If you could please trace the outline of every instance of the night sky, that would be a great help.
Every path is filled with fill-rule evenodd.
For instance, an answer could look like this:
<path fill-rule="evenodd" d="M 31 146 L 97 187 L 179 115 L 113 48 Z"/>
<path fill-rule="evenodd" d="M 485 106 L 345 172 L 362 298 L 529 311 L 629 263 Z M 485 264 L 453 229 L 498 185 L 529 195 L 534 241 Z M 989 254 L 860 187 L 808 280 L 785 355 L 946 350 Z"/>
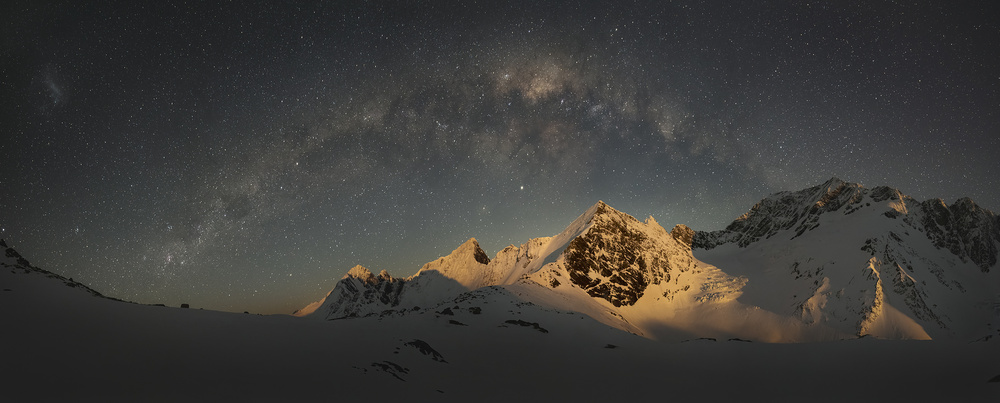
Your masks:
<path fill-rule="evenodd" d="M 812 187 L 834 176 L 868 186 L 891 185 L 918 199 L 971 197 L 985 208 L 1000 211 L 1000 15 L 991 2 L 728 2 L 449 2 L 232 2 L 216 5 L 169 2 L 29 2 L 0 7 L 0 234 L 34 264 L 83 282 L 107 295 L 139 302 L 267 313 L 287 313 L 323 296 L 356 263 L 403 277 L 474 236 L 490 256 L 507 245 L 556 234 L 598 199 L 641 219 L 651 215 L 667 228 L 681 222 L 699 230 L 720 229 L 771 192 Z"/>

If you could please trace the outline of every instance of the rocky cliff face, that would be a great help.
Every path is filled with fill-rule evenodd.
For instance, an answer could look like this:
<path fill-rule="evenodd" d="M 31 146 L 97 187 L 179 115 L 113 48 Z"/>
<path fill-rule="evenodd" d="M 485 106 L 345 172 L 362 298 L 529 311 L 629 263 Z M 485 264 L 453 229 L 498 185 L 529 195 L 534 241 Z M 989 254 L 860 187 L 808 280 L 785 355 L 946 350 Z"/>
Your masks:
<path fill-rule="evenodd" d="M 367 269 L 359 265 L 354 267 L 339 281 L 335 287 L 327 296 L 319 309 L 319 314 L 329 319 L 360 316 L 368 313 L 380 311 L 398 306 L 401 301 L 400 297 L 407 280 L 394 278 L 383 270 L 377 277 Z"/>
<path fill-rule="evenodd" d="M 918 219 L 911 219 L 912 226 L 923 229 L 935 246 L 949 251 L 956 256 L 973 262 L 984 271 L 988 271 L 996 265 L 1000 240 L 1000 221 L 993 212 L 980 208 L 969 198 L 963 198 L 956 201 L 952 206 L 948 206 L 940 199 L 929 200 L 919 204 L 921 212 Z"/>
<path fill-rule="evenodd" d="M 862 189 L 859 185 L 846 183 L 834 177 L 829 181 L 821 185 L 795 192 L 779 192 L 760 201 L 746 213 L 735 220 L 723 230 L 708 232 L 700 231 L 695 234 L 693 244 L 695 248 L 710 249 L 722 244 L 735 243 L 743 247 L 759 240 L 769 238 L 781 231 L 792 229 L 792 239 L 819 226 L 818 218 L 823 214 L 840 210 L 847 206 L 845 212 L 853 210 L 862 198 Z"/>
<path fill-rule="evenodd" d="M 512 245 L 502 250 L 491 260 L 473 238 L 448 255 L 426 264 L 412 277 L 396 278 L 383 271 L 378 277 L 359 265 L 350 271 L 315 309 L 315 315 L 328 319 L 359 316 L 441 302 L 463 292 L 489 286 L 512 284 L 521 281 L 533 282 L 552 288 L 567 285 L 579 287 L 592 297 L 602 299 L 617 307 L 633 305 L 645 294 L 649 286 L 671 281 L 672 275 L 690 270 L 694 263 L 690 248 L 695 231 L 680 224 L 669 233 L 651 218 L 644 223 L 599 201 L 557 237 L 532 239 L 518 248 Z M 314 310 L 304 309 L 296 315 L 309 315 Z"/>
<path fill-rule="evenodd" d="M 310 316 L 325 319 L 335 319 L 385 313 L 392 311 L 421 309 L 421 305 L 434 304 L 453 297 L 459 293 L 484 286 L 490 285 L 486 279 L 486 267 L 490 260 L 474 238 L 464 243 L 447 256 L 442 257 L 426 264 L 413 276 L 401 278 L 391 276 L 387 271 L 383 270 L 376 276 L 369 270 L 361 266 L 355 266 L 340 280 L 324 299 L 296 312 L 296 316 Z"/>
<path fill-rule="evenodd" d="M 792 306 L 795 310 L 789 313 L 809 323 L 822 323 L 847 333 L 895 338 L 934 338 L 986 330 L 995 325 L 997 315 L 988 307 L 995 304 L 999 283 L 989 273 L 997 264 L 997 248 L 1000 243 L 997 216 L 967 199 L 960 199 L 950 206 L 938 199 L 919 202 L 895 189 L 887 187 L 866 188 L 834 178 L 821 185 L 796 192 L 781 192 L 766 198 L 722 231 L 696 232 L 693 242 L 696 256 L 723 269 L 745 272 L 751 285 L 742 299 L 781 312 L 783 306 Z M 765 281 L 783 285 L 771 287 L 755 286 L 755 282 Z"/>
<path fill-rule="evenodd" d="M 919 202 L 890 187 L 867 188 L 835 178 L 823 184 L 795 192 L 781 192 L 764 199 L 722 231 L 698 232 L 680 224 L 667 231 L 651 217 L 643 222 L 598 201 L 556 236 L 533 239 L 519 246 L 509 245 L 490 259 L 473 238 L 458 247 L 452 253 L 428 263 L 409 278 L 396 278 L 383 271 L 377 276 L 360 266 L 351 270 L 323 300 L 303 311 L 321 319 L 398 314 L 430 309 L 443 314 L 478 290 L 502 290 L 513 298 L 555 309 L 580 312 L 612 327 L 653 338 L 677 340 L 684 337 L 736 337 L 767 341 L 829 340 L 868 335 L 886 338 L 965 338 L 1000 333 L 1000 283 L 990 271 L 997 264 L 998 218 L 965 198 L 949 206 L 938 200 Z"/>
<path fill-rule="evenodd" d="M 571 282 L 585 291 L 592 297 L 604 299 L 616 307 L 635 304 L 644 294 L 648 286 L 670 281 L 672 273 L 690 270 L 693 264 L 690 248 L 691 231 L 685 227 L 676 227 L 672 235 L 668 233 L 652 219 L 643 223 L 600 202 L 592 219 L 592 224 L 588 231 L 572 240 L 564 253 L 566 271 Z"/>
<path fill-rule="evenodd" d="M 835 177 L 823 184 L 796 192 L 779 192 L 759 202 L 723 230 L 707 232 L 701 230 L 694 235 L 693 244 L 696 249 L 711 249 L 720 245 L 733 243 L 745 247 L 760 240 L 770 238 L 781 232 L 791 240 L 818 228 L 823 215 L 830 214 L 851 215 L 865 208 L 887 206 L 881 214 L 887 218 L 900 219 L 912 230 L 924 233 L 937 247 L 950 252 L 964 261 L 972 261 L 986 273 L 996 265 L 1000 240 L 1000 218 L 990 211 L 981 208 L 968 198 L 958 199 L 950 208 L 940 198 L 919 202 L 895 189 L 887 187 L 865 188 L 857 183 L 847 183 Z"/>

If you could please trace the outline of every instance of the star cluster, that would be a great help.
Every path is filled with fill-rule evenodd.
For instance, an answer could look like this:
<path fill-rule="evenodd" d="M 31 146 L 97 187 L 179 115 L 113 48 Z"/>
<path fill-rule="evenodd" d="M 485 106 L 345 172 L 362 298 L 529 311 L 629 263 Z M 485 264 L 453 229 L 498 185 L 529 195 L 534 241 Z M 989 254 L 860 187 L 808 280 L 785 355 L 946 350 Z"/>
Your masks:
<path fill-rule="evenodd" d="M 770 192 L 810 187 L 834 176 L 871 186 L 890 184 L 917 198 L 969 196 L 988 209 L 999 209 L 1000 63 L 998 13 L 987 5 L 807 2 L 494 2 L 325 2 L 192 4 L 168 1 L 93 4 L 22 2 L 5 8 L 0 41 L 0 102 L 3 132 L 0 180 L 0 234 L 40 266 L 70 276 L 114 297 L 235 311 L 288 312 L 322 296 L 355 263 L 404 276 L 474 236 L 490 254 L 533 237 L 553 235 L 599 198 L 632 215 L 709 230 L 721 228 Z"/>

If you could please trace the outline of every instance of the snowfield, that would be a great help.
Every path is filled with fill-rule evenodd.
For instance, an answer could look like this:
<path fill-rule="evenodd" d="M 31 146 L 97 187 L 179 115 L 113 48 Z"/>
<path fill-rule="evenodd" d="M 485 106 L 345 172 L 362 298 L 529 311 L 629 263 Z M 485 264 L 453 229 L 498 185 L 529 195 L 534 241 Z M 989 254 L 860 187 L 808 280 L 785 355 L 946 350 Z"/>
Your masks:
<path fill-rule="evenodd" d="M 473 238 L 405 278 L 356 266 L 326 296 L 291 315 L 264 316 L 135 304 L 108 298 L 82 284 L 38 268 L 4 243 L 5 257 L 0 258 L 0 317 L 5 369 L 0 390 L 5 401 L 514 401 L 620 401 L 631 399 L 731 401 L 998 401 L 1000 397 L 1000 284 L 995 250 L 1000 243 L 1000 219 L 970 201 L 918 203 L 892 188 L 868 189 L 834 179 L 811 189 L 771 195 L 722 231 L 698 232 L 679 224 L 668 232 L 651 217 L 642 222 L 599 201 L 560 233 L 502 249 L 491 260 Z"/>
<path fill-rule="evenodd" d="M 132 304 L 99 298 L 36 274 L 12 273 L 5 267 L 0 295 L 0 316 L 4 322 L 4 400 L 14 402 L 63 401 L 393 401 L 586 401 L 634 399 L 816 401 L 993 401 L 1000 396 L 1000 383 L 987 382 L 1000 373 L 1000 349 L 995 339 L 980 342 L 879 340 L 868 338 L 816 343 L 774 344 L 723 339 L 669 343 L 653 341 L 603 325 L 580 313 L 548 309 L 522 301 L 517 294 L 495 286 L 475 291 L 451 306 L 409 314 L 328 321 L 311 321 L 288 316 L 262 316 Z"/>

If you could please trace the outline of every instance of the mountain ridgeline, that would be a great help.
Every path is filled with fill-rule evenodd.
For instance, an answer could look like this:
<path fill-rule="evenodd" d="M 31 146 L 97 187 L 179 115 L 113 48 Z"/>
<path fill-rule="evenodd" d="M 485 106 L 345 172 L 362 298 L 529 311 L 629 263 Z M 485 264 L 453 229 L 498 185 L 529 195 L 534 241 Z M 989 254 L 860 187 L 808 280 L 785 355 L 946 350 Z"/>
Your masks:
<path fill-rule="evenodd" d="M 831 340 L 869 335 L 890 339 L 979 338 L 998 334 L 1000 279 L 996 273 L 1000 232 L 1000 218 L 965 198 L 949 206 L 940 200 L 917 201 L 890 187 L 866 188 L 834 178 L 820 185 L 794 192 L 781 192 L 765 198 L 723 230 L 706 232 L 676 224 L 669 232 L 651 217 L 642 222 L 599 201 L 556 236 L 531 239 L 519 246 L 509 245 L 490 259 L 475 239 L 468 240 L 448 255 L 428 263 L 410 277 L 394 277 L 383 270 L 378 276 L 360 265 L 350 270 L 325 297 L 294 313 L 299 316 L 329 320 L 359 317 L 388 317 L 429 310 L 438 311 L 486 293 L 510 295 L 513 304 L 530 303 L 558 311 L 579 312 L 610 326 L 653 339 L 682 340 L 700 337 L 724 337 L 776 342 Z"/>
<path fill-rule="evenodd" d="M 353 268 L 324 299 L 295 313 L 300 316 L 310 315 L 330 319 L 361 316 L 401 309 L 419 310 L 421 306 L 434 306 L 465 292 L 492 286 L 508 286 L 523 282 L 542 285 L 551 289 L 569 287 L 605 301 L 614 307 L 633 305 L 645 294 L 650 285 L 669 283 L 672 274 L 691 270 L 693 263 L 690 246 L 694 231 L 680 224 L 670 234 L 651 219 L 643 223 L 598 201 L 562 233 L 554 237 L 532 239 L 519 247 L 511 245 L 501 251 L 491 261 L 473 237 L 448 255 L 426 264 L 414 276 L 396 279 L 383 270 L 377 277 L 361 265 Z"/>
<path fill-rule="evenodd" d="M 948 250 L 963 261 L 971 261 L 986 273 L 996 265 L 1000 238 L 1000 217 L 989 211 L 981 208 L 968 198 L 959 199 L 950 207 L 942 199 L 933 199 L 919 202 L 895 189 L 883 186 L 867 189 L 858 184 L 847 183 L 835 178 L 824 184 L 796 192 L 780 192 L 761 201 L 723 230 L 697 233 L 693 244 L 698 248 L 710 249 L 720 244 L 736 242 L 740 247 L 745 247 L 763 238 L 768 238 L 790 230 L 794 233 L 792 239 L 818 227 L 820 218 L 823 214 L 839 212 L 847 216 L 875 204 L 884 204 L 889 207 L 881 213 L 887 218 L 901 220 L 906 228 L 925 233 L 937 248 Z"/>

